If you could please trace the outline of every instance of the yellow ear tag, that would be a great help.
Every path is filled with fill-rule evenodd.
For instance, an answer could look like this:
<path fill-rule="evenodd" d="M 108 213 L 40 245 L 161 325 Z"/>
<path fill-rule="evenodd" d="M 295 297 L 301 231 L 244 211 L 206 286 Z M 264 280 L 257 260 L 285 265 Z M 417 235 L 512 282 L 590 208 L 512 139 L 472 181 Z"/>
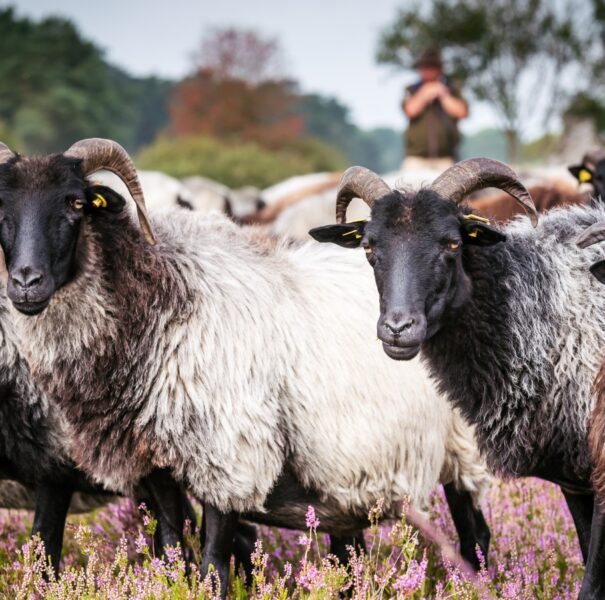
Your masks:
<path fill-rule="evenodd" d="M 592 179 L 592 174 L 586 169 L 581 169 L 578 174 L 578 179 L 580 183 L 586 183 L 591 181 Z"/>
<path fill-rule="evenodd" d="M 473 238 L 477 238 L 478 234 L 480 230 L 478 229 L 474 229 L 466 234 L 468 235 L 468 236 Z"/>
<path fill-rule="evenodd" d="M 344 237 L 355 234 L 357 233 L 357 229 L 352 229 L 352 230 L 342 234 L 342 237 Z"/>
<path fill-rule="evenodd" d="M 106 208 L 108 204 L 106 199 L 100 194 L 96 192 L 95 197 L 95 198 L 92 202 L 93 205 L 97 208 Z"/>

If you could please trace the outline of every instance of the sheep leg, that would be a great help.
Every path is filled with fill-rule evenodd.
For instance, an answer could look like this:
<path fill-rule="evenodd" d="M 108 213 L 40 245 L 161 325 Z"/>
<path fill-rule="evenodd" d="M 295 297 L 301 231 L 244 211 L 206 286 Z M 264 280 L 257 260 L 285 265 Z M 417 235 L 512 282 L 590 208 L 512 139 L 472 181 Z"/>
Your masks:
<path fill-rule="evenodd" d="M 234 546 L 234 540 L 238 517 L 234 512 L 223 513 L 210 505 L 204 503 L 203 526 L 202 541 L 204 549 L 204 557 L 201 572 L 202 578 L 208 574 L 212 564 L 220 582 L 221 598 L 226 598 L 228 589 L 230 561 Z"/>
<path fill-rule="evenodd" d="M 584 563 L 586 564 L 588 557 L 592 523 L 594 498 L 594 494 L 589 494 L 573 493 L 561 488 L 574 522 Z"/>
<path fill-rule="evenodd" d="M 234 539 L 234 553 L 236 568 L 236 573 L 240 565 L 243 569 L 247 585 L 251 584 L 253 567 L 251 556 L 255 549 L 255 545 L 258 538 L 257 528 L 253 525 L 239 521 L 237 526 Z"/>
<path fill-rule="evenodd" d="M 58 574 L 63 542 L 63 537 L 66 519 L 73 492 L 72 486 L 61 481 L 62 485 L 44 483 L 39 485 L 36 491 L 36 506 L 32 529 L 32 535 L 39 535 L 44 544 L 46 555 L 50 560 L 55 573 Z"/>
<path fill-rule="evenodd" d="M 337 557 L 341 565 L 348 566 L 350 558 L 348 547 L 353 547 L 356 553 L 366 552 L 366 547 L 363 533 L 363 529 L 348 536 L 336 536 L 330 535 L 330 553 Z"/>
<path fill-rule="evenodd" d="M 593 505 L 593 512 L 591 532 L 587 563 L 581 589 L 579 596 L 579 600 L 602 600 L 605 596 L 605 569 L 602 568 L 605 564 L 605 518 L 599 506 L 598 502 L 595 498 Z"/>
<path fill-rule="evenodd" d="M 473 505 L 471 493 L 458 490 L 453 483 L 443 485 L 447 501 L 460 542 L 460 553 L 476 572 L 480 569 L 480 562 L 476 550 L 478 545 L 486 564 L 491 533 L 482 512 Z"/>
<path fill-rule="evenodd" d="M 142 481 L 142 488 L 147 494 L 146 498 L 141 498 L 149 507 L 157 521 L 157 529 L 155 533 L 154 540 L 157 547 L 162 549 L 179 544 L 184 551 L 183 525 L 184 521 L 184 512 L 188 504 L 188 517 L 194 512 L 180 486 L 173 478 L 167 469 L 156 469 Z"/>

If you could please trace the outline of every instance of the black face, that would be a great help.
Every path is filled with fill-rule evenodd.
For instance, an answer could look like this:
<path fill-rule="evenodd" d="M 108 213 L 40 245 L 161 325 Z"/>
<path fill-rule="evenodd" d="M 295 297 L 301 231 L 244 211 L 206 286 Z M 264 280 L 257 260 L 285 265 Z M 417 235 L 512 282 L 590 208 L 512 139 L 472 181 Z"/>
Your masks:
<path fill-rule="evenodd" d="M 593 181 L 592 181 L 595 191 L 595 195 L 599 197 L 603 200 L 605 200 L 605 161 L 599 161 L 596 166 L 593 176 Z"/>
<path fill-rule="evenodd" d="M 605 160 L 600 160 L 594 168 L 583 163 L 581 164 L 570 166 L 569 170 L 574 177 L 581 183 L 591 183 L 594 189 L 594 196 L 599 197 L 603 200 L 605 200 Z"/>
<path fill-rule="evenodd" d="M 393 359 L 408 360 L 417 355 L 423 343 L 440 329 L 445 315 L 463 305 L 470 298 L 471 284 L 463 268 L 462 251 L 465 244 L 491 245 L 505 239 L 503 234 L 481 222 L 464 215 L 457 206 L 427 189 L 414 194 L 393 193 L 377 201 L 373 207 L 370 221 L 356 224 L 318 228 L 309 233 L 319 241 L 329 241 L 348 247 L 362 246 L 373 269 L 380 298 L 380 315 L 377 332 L 386 353 Z"/>
<path fill-rule="evenodd" d="M 99 208 L 121 209 L 124 202 L 117 194 L 101 186 L 91 186 L 82 175 L 78 160 L 56 155 L 47 157 L 16 158 L 0 167 L 0 241 L 4 254 L 9 277 L 7 288 L 8 296 L 18 310 L 29 315 L 37 314 L 46 308 L 54 292 L 72 278 L 75 272 L 75 255 L 83 216 Z M 101 195 L 103 201 L 99 200 L 97 194 Z"/>

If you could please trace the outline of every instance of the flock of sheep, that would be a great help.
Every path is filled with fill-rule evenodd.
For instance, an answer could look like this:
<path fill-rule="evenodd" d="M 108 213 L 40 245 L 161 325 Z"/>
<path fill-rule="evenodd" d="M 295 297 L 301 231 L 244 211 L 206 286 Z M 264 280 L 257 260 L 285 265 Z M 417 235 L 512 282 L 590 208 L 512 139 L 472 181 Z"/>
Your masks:
<path fill-rule="evenodd" d="M 250 522 L 304 529 L 306 509 L 312 504 L 339 560 L 347 561 L 347 546 L 362 548 L 368 509 L 381 499 L 385 518 L 398 518 L 405 502 L 422 511 L 436 485 L 443 484 L 459 537 L 461 555 L 478 570 L 477 547 L 486 557 L 490 534 L 479 505 L 494 473 L 509 477 L 535 475 L 559 484 L 572 512 L 586 566 L 581 598 L 605 598 L 605 526 L 598 502 L 605 499 L 605 383 L 595 384 L 605 344 L 605 290 L 591 274 L 602 279 L 598 249 L 579 249 L 605 238 L 601 169 L 605 172 L 605 155 L 590 154 L 571 172 L 591 189 L 582 193 L 564 171 L 520 176 L 501 163 L 483 158 L 461 162 L 444 173 L 414 173 L 392 188 L 401 174 L 383 179 L 357 166 L 340 177 L 330 173 L 295 178 L 264 191 L 231 190 L 199 177 L 180 182 L 159 173 L 138 173 L 126 152 L 115 141 L 82 140 L 60 155 L 22 156 L 0 147 L 0 241 L 6 269 L 0 275 L 0 463 L 7 482 L 0 494 L 4 506 L 35 507 L 34 532 L 40 533 L 53 566 L 58 569 L 66 511 L 91 509 L 118 493 L 144 500 L 157 516 L 159 545 L 182 544 L 183 520 L 192 516 L 187 491 L 203 503 L 204 573 L 214 564 L 225 596 L 231 555 L 248 570 L 256 532 Z"/>

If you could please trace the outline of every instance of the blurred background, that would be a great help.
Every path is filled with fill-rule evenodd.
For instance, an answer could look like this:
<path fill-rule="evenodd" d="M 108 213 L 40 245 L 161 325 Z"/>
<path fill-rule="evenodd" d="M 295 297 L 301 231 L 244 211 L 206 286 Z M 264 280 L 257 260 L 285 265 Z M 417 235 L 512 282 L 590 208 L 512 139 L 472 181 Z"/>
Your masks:
<path fill-rule="evenodd" d="M 138 168 L 162 171 L 174 176 L 203 175 L 231 187 L 253 185 L 261 189 L 295 174 L 337 170 L 359 163 L 379 172 L 395 171 L 402 161 L 402 134 L 407 124 L 400 107 L 405 89 L 415 78 L 414 59 L 426 46 L 440 46 L 447 74 L 459 81 L 470 107 L 470 116 L 461 125 L 463 137 L 458 158 L 483 155 L 520 164 L 576 162 L 587 148 L 598 145 L 605 134 L 605 0 L 463 0 L 291 2 L 272 0 L 172 1 L 106 0 L 102 2 L 21 0 L 0 3 L 0 138 L 15 149 L 26 152 L 62 151 L 80 137 L 101 136 L 118 140 L 134 155 Z"/>

